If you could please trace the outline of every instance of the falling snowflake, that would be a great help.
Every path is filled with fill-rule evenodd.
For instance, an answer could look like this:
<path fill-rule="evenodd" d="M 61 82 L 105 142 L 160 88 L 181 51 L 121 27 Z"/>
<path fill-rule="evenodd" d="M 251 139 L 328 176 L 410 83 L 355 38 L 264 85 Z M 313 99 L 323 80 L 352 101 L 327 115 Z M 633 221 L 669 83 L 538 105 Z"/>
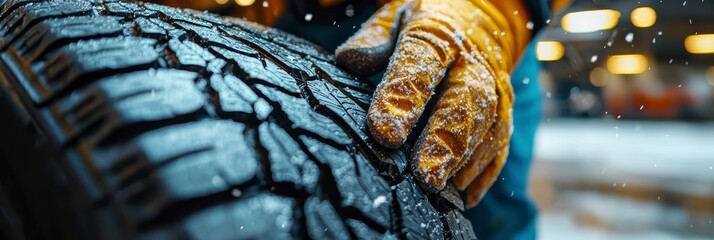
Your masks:
<path fill-rule="evenodd" d="M 633 33 L 628 33 L 625 37 L 626 42 L 631 43 L 633 41 L 634 35 Z"/>
<path fill-rule="evenodd" d="M 239 197 L 243 194 L 242 193 L 239 189 L 234 189 L 231 191 L 231 195 L 235 197 Z"/>
<path fill-rule="evenodd" d="M 347 5 L 345 9 L 345 15 L 348 17 L 352 17 L 356 14 L 355 13 L 353 6 L 350 4 L 351 5 Z"/>
<path fill-rule="evenodd" d="M 387 200 L 385 196 L 383 195 L 382 195 L 378 196 L 378 197 L 374 199 L 372 207 L 373 206 L 375 208 L 379 207 L 382 204 Z"/>

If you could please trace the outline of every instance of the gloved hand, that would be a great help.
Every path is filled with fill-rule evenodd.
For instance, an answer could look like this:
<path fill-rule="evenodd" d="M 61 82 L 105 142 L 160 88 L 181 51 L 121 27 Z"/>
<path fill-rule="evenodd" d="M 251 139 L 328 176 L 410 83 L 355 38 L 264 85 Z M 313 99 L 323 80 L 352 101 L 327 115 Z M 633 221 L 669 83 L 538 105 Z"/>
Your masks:
<path fill-rule="evenodd" d="M 412 171 L 426 189 L 435 192 L 444 188 L 449 177 L 459 190 L 467 189 L 467 206 L 474 207 L 496 179 L 505 162 L 512 128 L 512 107 L 514 98 L 508 75 L 531 34 L 526 28 L 527 13 L 521 4 L 505 3 L 507 9 L 517 9 L 512 13 L 502 14 L 504 2 L 521 2 L 519 1 L 451 0 L 395 0 L 385 5 L 353 36 L 336 50 L 337 63 L 350 71 L 359 75 L 373 74 L 388 65 L 383 81 L 378 85 L 368 112 L 368 126 L 374 138 L 385 147 L 394 148 L 402 145 L 410 131 L 424 111 L 427 103 L 443 78 L 445 91 L 438 96 L 435 108 L 412 153 Z"/>

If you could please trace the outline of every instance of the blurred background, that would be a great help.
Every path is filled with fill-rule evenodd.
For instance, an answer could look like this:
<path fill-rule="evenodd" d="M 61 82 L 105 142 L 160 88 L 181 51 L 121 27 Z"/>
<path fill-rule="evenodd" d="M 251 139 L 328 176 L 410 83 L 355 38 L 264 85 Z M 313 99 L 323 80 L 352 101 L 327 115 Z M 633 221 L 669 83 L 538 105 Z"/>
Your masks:
<path fill-rule="evenodd" d="M 537 133 L 534 163 L 531 174 L 531 194 L 536 200 L 540 209 L 539 234 L 542 239 L 604 239 L 714 239 L 714 59 L 714 0 L 642 0 L 576 1 L 561 13 L 553 17 L 548 28 L 540 34 L 536 53 L 543 66 L 540 75 L 544 104 L 543 121 Z"/>
<path fill-rule="evenodd" d="M 577 0 L 549 19 L 549 25 L 537 37 L 537 55 L 542 64 L 539 82 L 543 91 L 543 118 L 536 138 L 535 157 L 531 174 L 531 194 L 540 207 L 539 238 L 544 239 L 623 239 L 714 239 L 714 86 L 714 0 Z M 232 15 L 269 25 L 275 24 L 288 7 L 283 0 L 154 0 L 164 4 L 197 9 L 207 9 L 223 15 Z M 342 8 L 337 0 L 319 0 L 320 5 Z M 344 12 L 347 16 L 354 13 L 349 5 Z M 569 1 L 552 1 L 557 5 Z"/>

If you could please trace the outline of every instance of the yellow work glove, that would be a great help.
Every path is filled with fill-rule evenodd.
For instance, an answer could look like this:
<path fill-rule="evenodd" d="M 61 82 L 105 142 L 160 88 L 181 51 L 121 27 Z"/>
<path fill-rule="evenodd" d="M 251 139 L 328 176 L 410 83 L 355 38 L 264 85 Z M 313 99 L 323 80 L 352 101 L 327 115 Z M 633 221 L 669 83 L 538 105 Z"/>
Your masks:
<path fill-rule="evenodd" d="M 385 5 L 377 11 L 373 17 L 363 24 L 362 28 L 336 51 L 337 64 L 358 75 L 371 75 L 387 66 L 383 81 L 378 85 L 368 112 L 368 126 L 374 138 L 384 147 L 395 148 L 403 144 L 408 134 L 424 111 L 427 103 L 443 78 L 445 82 L 444 92 L 440 94 L 434 110 L 412 153 L 412 171 L 422 185 L 429 191 L 435 192 L 444 188 L 449 178 L 459 190 L 466 190 L 467 206 L 474 207 L 496 179 L 505 162 L 512 126 L 512 107 L 514 98 L 508 75 L 531 34 L 526 29 L 527 13 L 520 4 L 490 2 L 483 0 L 396 0 Z M 504 14 L 502 8 L 515 12 Z"/>

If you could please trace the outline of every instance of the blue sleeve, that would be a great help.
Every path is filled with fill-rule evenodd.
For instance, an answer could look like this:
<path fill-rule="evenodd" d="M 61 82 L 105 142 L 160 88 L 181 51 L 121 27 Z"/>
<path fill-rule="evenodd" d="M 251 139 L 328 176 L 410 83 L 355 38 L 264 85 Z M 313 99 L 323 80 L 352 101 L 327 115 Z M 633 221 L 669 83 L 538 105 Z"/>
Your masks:
<path fill-rule="evenodd" d="M 510 77 L 515 92 L 514 115 L 514 129 L 510 144 L 509 154 L 505 165 L 497 180 L 477 207 L 467 210 L 466 216 L 472 222 L 477 236 L 481 239 L 535 239 L 535 233 L 536 209 L 527 192 L 527 183 L 532 157 L 535 131 L 540 119 L 541 98 L 538 83 L 538 74 L 540 65 L 535 56 L 534 43 L 531 43 L 519 65 Z"/>
<path fill-rule="evenodd" d="M 527 6 L 530 10 L 532 20 L 534 24 L 534 32 L 536 32 L 547 25 L 547 21 L 550 17 L 551 13 L 551 0 L 524 0 Z"/>

